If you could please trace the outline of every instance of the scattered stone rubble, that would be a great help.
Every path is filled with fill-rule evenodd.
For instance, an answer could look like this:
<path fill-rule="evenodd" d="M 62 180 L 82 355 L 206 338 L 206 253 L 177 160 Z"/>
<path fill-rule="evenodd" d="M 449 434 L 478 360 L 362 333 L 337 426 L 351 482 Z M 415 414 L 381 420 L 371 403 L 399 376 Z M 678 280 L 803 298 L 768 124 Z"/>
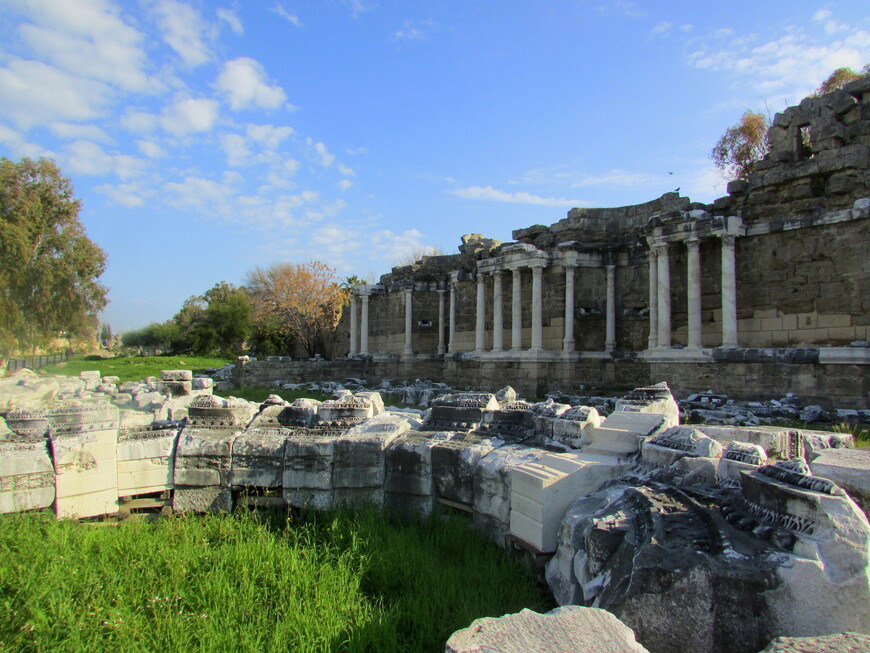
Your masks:
<path fill-rule="evenodd" d="M 653 653 L 681 650 L 755 652 L 776 636 L 805 637 L 840 632 L 870 633 L 870 526 L 867 521 L 869 452 L 853 449 L 852 436 L 790 427 L 685 424 L 686 404 L 681 409 L 664 383 L 637 389 L 599 409 L 561 396 L 537 403 L 523 401 L 508 387 L 496 394 L 457 392 L 421 382 L 400 396 L 431 405 L 423 414 L 386 409 L 381 394 L 356 381 L 330 386 L 334 398 L 321 402 L 302 398 L 289 403 L 274 394 L 261 404 L 213 395 L 210 379 L 194 379 L 188 370 L 172 370 L 140 383 L 123 383 L 93 371 L 73 380 L 20 373 L 0 382 L 0 513 L 50 508 L 60 517 L 91 517 L 116 513 L 136 497 L 168 496 L 176 512 L 230 511 L 237 505 L 280 505 L 316 509 L 371 504 L 412 516 L 428 515 L 438 504 L 469 513 L 474 523 L 500 545 L 524 549 L 546 563 L 546 580 L 558 604 L 602 609 L 570 608 L 543 615 L 527 613 L 477 622 L 448 641 L 449 651 L 500 650 L 503 635 L 518 645 L 503 650 L 554 650 L 588 640 L 582 628 L 612 639 L 612 650 L 642 650 L 631 634 Z M 690 402 L 730 405 L 709 394 Z"/>

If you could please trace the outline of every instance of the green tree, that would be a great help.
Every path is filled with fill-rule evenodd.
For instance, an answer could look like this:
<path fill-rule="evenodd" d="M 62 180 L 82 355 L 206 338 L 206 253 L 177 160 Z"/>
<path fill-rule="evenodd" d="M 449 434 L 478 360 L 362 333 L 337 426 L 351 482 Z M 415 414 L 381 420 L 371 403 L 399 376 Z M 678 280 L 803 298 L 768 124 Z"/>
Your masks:
<path fill-rule="evenodd" d="M 7 355 L 15 350 L 36 349 L 62 333 L 74 338 L 95 333 L 98 325 L 96 315 L 106 304 L 106 288 L 97 281 L 105 269 L 106 257 L 102 249 L 89 239 L 79 219 L 80 202 L 74 197 L 70 180 L 65 178 L 52 160 L 43 158 L 36 161 L 26 158 L 16 162 L 0 157 L 0 354 Z"/>
<path fill-rule="evenodd" d="M 757 163 L 768 152 L 768 146 L 765 137 L 769 126 L 766 118 L 763 114 L 746 110 L 736 125 L 727 129 L 711 151 L 711 158 L 716 168 L 728 179 L 746 179 Z"/>
<path fill-rule="evenodd" d="M 204 294 L 204 298 L 207 303 L 205 310 L 205 323 L 204 332 L 211 332 L 214 344 L 212 351 L 216 349 L 222 352 L 240 352 L 243 348 L 245 341 L 250 337 L 253 326 L 252 307 L 246 291 L 242 288 L 237 288 L 225 282 L 220 282 Z M 196 347 L 193 352 L 197 353 Z"/>
<path fill-rule="evenodd" d="M 809 97 L 818 97 L 834 91 L 840 89 L 848 83 L 854 81 L 870 74 L 870 64 L 866 64 L 860 72 L 855 72 L 852 68 L 846 67 L 842 67 L 834 70 L 828 78 L 820 84 L 818 88 Z"/>

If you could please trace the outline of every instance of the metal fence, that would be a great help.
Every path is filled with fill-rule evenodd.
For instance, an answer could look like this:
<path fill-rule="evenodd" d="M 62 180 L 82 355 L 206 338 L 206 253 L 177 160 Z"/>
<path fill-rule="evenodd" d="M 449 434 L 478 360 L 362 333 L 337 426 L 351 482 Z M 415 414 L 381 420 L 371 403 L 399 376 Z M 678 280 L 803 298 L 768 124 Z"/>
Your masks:
<path fill-rule="evenodd" d="M 64 353 L 51 354 L 9 359 L 6 364 L 7 371 L 12 372 L 25 368 L 35 370 L 47 365 L 53 364 L 66 361 L 69 357 L 69 352 L 62 352 Z"/>

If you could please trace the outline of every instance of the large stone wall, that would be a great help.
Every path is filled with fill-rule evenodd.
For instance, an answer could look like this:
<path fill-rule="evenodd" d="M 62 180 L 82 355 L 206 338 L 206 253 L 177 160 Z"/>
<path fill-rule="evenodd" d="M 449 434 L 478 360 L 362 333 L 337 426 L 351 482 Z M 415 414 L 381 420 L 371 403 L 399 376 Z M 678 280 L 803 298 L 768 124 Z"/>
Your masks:
<path fill-rule="evenodd" d="M 768 135 L 771 151 L 747 180 L 729 183 L 728 195 L 706 206 L 672 192 L 644 204 L 623 207 L 572 209 L 565 218 L 550 225 L 537 225 L 513 231 L 515 242 L 503 244 L 474 235 L 464 236 L 459 254 L 426 258 L 383 275 L 378 283 L 356 287 L 350 310 L 355 325 L 346 348 L 350 357 L 371 358 L 375 363 L 409 363 L 399 377 L 424 376 L 438 360 L 435 377 L 456 384 L 471 370 L 453 364 L 457 357 L 479 361 L 478 370 L 492 370 L 509 363 L 531 378 L 550 380 L 552 384 L 618 382 L 624 359 L 643 361 L 648 379 L 655 365 L 670 365 L 677 392 L 698 390 L 714 379 L 716 388 L 740 389 L 746 374 L 756 379 L 771 371 L 774 388 L 788 378 L 812 397 L 842 397 L 857 408 L 870 406 L 863 380 L 849 386 L 839 380 L 850 375 L 865 379 L 870 353 L 870 261 L 864 253 L 870 237 L 870 84 L 868 76 L 824 97 L 808 99 L 776 116 Z M 817 354 L 791 356 L 764 352 L 768 349 L 817 349 Z M 479 374 L 470 385 L 487 388 L 487 380 Z M 745 368 L 733 362 L 766 366 Z"/>

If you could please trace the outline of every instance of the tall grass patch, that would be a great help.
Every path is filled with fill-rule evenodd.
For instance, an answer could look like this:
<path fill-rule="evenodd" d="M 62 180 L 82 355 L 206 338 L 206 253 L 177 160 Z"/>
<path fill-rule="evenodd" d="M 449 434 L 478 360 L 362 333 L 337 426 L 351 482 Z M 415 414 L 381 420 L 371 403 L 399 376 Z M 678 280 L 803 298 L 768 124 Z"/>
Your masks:
<path fill-rule="evenodd" d="M 92 370 L 99 370 L 102 376 L 118 376 L 122 382 L 131 381 L 140 381 L 150 376 L 159 377 L 162 370 L 173 369 L 191 369 L 195 374 L 207 369 L 219 368 L 232 361 L 230 358 L 186 356 L 138 356 L 106 358 L 95 356 L 73 357 L 65 362 L 47 366 L 41 369 L 49 374 L 77 376 L 83 371 Z"/>
<path fill-rule="evenodd" d="M 310 514 L 280 513 L 170 517 L 153 523 L 127 521 L 115 527 L 95 527 L 38 513 L 2 516 L 0 527 L 0 649 L 46 651 L 120 650 L 129 651 L 228 651 L 349 650 L 410 651 L 441 650 L 449 634 L 480 616 L 496 616 L 528 607 L 541 611 L 551 607 L 549 598 L 537 585 L 532 572 L 472 531 L 467 521 L 457 517 L 433 517 L 424 522 L 400 522 L 372 511 L 361 513 Z"/>

